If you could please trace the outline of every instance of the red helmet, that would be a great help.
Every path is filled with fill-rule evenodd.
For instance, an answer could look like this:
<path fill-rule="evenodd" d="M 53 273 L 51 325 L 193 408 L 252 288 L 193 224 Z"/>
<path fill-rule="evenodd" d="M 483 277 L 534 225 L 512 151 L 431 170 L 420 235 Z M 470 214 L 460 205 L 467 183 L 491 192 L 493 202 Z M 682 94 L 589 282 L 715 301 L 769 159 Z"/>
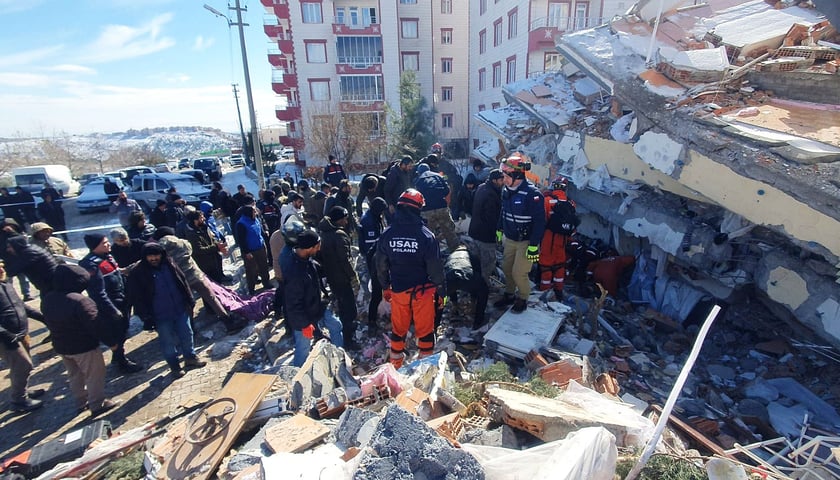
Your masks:
<path fill-rule="evenodd" d="M 568 185 L 568 179 L 562 176 L 558 176 L 552 183 L 552 189 L 555 190 L 566 190 L 566 189 Z"/>
<path fill-rule="evenodd" d="M 443 149 L 442 145 L 439 143 L 434 143 L 431 147 L 430 149 L 431 153 L 440 154 L 442 153 Z"/>
<path fill-rule="evenodd" d="M 399 198 L 397 204 L 398 206 L 402 205 L 411 207 L 420 210 L 425 206 L 425 200 L 422 194 L 418 190 L 411 188 L 409 188 L 402 193 Z"/>
<path fill-rule="evenodd" d="M 519 152 L 515 152 L 501 162 L 500 169 L 503 173 L 510 175 L 516 172 L 522 172 L 530 170 L 530 159 L 526 154 Z"/>

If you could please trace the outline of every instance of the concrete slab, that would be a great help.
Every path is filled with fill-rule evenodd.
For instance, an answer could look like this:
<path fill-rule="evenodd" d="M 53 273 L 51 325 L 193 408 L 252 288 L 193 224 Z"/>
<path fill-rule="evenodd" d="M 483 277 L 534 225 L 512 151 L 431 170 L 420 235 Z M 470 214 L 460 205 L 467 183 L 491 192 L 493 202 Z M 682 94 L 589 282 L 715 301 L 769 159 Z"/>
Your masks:
<path fill-rule="evenodd" d="M 524 312 L 517 314 L 508 311 L 500 317 L 484 337 L 484 346 L 490 348 L 495 348 L 498 352 L 518 358 L 524 359 L 528 352 L 541 346 L 550 345 L 571 308 L 564 305 L 559 312 L 550 312 L 534 307 L 530 307 Z"/>

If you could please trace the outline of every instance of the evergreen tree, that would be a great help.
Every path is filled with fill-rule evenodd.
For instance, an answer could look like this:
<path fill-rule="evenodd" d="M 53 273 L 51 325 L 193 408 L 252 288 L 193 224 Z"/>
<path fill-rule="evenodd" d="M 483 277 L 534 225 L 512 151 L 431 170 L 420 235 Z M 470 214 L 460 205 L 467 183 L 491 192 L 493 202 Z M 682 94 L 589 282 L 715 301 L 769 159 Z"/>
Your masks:
<path fill-rule="evenodd" d="M 388 150 L 391 158 L 397 158 L 406 154 L 412 155 L 416 159 L 425 155 L 435 141 L 434 130 L 434 111 L 427 106 L 426 100 L 422 95 L 417 81 L 415 72 L 410 70 L 402 73 L 399 86 L 400 106 L 400 115 L 389 109 L 390 119 Z"/>

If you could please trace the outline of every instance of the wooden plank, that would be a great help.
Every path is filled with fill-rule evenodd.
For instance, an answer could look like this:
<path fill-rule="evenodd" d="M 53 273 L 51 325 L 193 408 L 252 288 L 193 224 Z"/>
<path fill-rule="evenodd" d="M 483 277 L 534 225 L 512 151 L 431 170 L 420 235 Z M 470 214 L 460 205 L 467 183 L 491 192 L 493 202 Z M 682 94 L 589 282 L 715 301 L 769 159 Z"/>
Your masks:
<path fill-rule="evenodd" d="M 683 421 L 673 414 L 668 418 L 668 422 L 681 431 L 690 437 L 706 449 L 716 455 L 727 458 L 732 458 L 732 456 L 726 453 L 723 448 L 705 435 Z M 662 415 L 662 410 L 660 406 L 656 405 L 651 405 L 650 408 L 658 415 Z"/>
<path fill-rule="evenodd" d="M 223 433 L 202 444 L 194 444 L 184 441 L 164 463 L 158 473 L 158 478 L 173 479 L 205 480 L 211 477 L 232 446 L 245 423 L 266 395 L 277 377 L 272 375 L 241 373 L 235 373 L 215 398 L 232 398 L 236 404 L 236 410 L 230 417 L 230 422 Z"/>
<path fill-rule="evenodd" d="M 329 428 L 303 414 L 298 414 L 282 422 L 267 429 L 265 437 L 265 442 L 269 449 L 274 453 L 288 452 L 289 453 L 298 453 L 303 451 L 314 445 L 324 439 L 330 432 Z"/>

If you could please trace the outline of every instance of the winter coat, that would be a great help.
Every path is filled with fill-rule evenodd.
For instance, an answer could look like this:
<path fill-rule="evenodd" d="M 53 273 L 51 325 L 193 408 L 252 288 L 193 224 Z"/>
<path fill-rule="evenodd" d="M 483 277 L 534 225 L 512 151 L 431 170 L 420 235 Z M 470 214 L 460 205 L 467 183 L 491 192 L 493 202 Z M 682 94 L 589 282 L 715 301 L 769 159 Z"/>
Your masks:
<path fill-rule="evenodd" d="M 347 193 L 341 191 L 334 196 L 327 198 L 324 209 L 323 214 L 325 217 L 334 206 L 340 206 L 344 208 L 348 211 L 348 222 L 344 230 L 350 235 L 354 234 L 357 228 L 358 221 L 355 215 L 354 202 L 353 198 Z"/>
<path fill-rule="evenodd" d="M 264 192 L 264 197 L 262 200 L 258 201 L 256 205 L 264 221 L 270 235 L 281 226 L 281 206 L 275 199 L 274 191 L 268 190 Z"/>
<path fill-rule="evenodd" d="M 56 231 L 61 231 L 66 230 L 65 213 L 60 202 L 53 201 L 51 202 L 43 202 L 38 205 L 37 209 L 39 218 L 48 224 Z"/>
<path fill-rule="evenodd" d="M 369 204 L 375 198 L 380 197 L 385 198 L 385 191 L 386 177 L 372 173 L 368 173 L 362 177 L 360 184 L 359 194 L 357 195 L 355 203 L 357 209 L 355 209 L 357 217 L 361 217 L 363 213 L 363 203 L 366 198 Z M 373 192 L 369 192 L 362 187 L 365 181 L 369 177 L 377 178 L 377 187 Z"/>
<path fill-rule="evenodd" d="M 366 257 L 375 250 L 376 243 L 384 228 L 383 222 L 381 218 L 382 212 L 376 213 L 369 209 L 361 217 L 359 229 L 359 248 L 361 253 Z"/>
<path fill-rule="evenodd" d="M 157 228 L 167 226 L 166 210 L 161 210 L 158 208 L 154 208 L 149 215 L 149 223 L 153 225 Z"/>
<path fill-rule="evenodd" d="M 176 265 L 170 257 L 166 248 L 162 242 L 159 246 L 152 241 L 144 245 L 143 256 L 140 262 L 134 269 L 128 280 L 128 289 L 130 293 L 129 302 L 133 305 L 135 314 L 144 321 L 144 326 L 149 327 L 155 323 L 154 306 L 154 300 L 156 293 L 154 276 L 162 268 L 171 269 L 179 295 L 182 299 L 184 308 L 188 313 L 193 311 L 194 303 L 193 296 L 184 273 Z M 161 267 L 156 269 L 146 259 L 146 254 L 150 251 L 157 251 L 163 246 Z M 171 239 L 185 241 L 171 236 L 165 236 L 160 239 Z"/>
<path fill-rule="evenodd" d="M 89 297 L 94 301 L 103 320 L 114 319 L 124 315 L 128 307 L 126 299 L 125 279 L 119 268 L 119 266 L 111 255 L 101 257 L 91 252 L 79 261 L 79 265 L 87 271 L 89 278 L 87 289 Z"/>
<path fill-rule="evenodd" d="M 321 237 L 320 262 L 329 285 L 333 291 L 343 288 L 350 288 L 359 281 L 352 264 L 351 241 L 347 233 L 333 223 L 329 217 L 323 217 L 318 227 Z"/>
<path fill-rule="evenodd" d="M 386 180 L 385 191 L 385 199 L 389 206 L 396 206 L 399 196 L 407 189 L 412 187 L 412 182 L 413 172 L 404 172 L 396 165 L 389 170 Z"/>
<path fill-rule="evenodd" d="M 300 330 L 319 321 L 323 316 L 326 309 L 326 302 L 323 301 L 319 267 L 316 261 L 312 259 L 303 259 L 287 244 L 280 253 L 280 263 L 283 279 L 294 279 L 294 281 L 287 280 L 283 282 L 285 305 L 285 319 L 293 330 Z"/>
<path fill-rule="evenodd" d="M 28 334 L 28 317 L 38 320 L 44 320 L 41 312 L 29 306 L 22 301 L 14 289 L 12 283 L 7 281 L 5 282 L 0 282 L 0 342 L 8 348 L 15 348 L 19 339 Z"/>
<path fill-rule="evenodd" d="M 436 285 L 442 292 L 445 282 L 439 245 L 434 235 L 426 226 L 416 210 L 404 207 L 397 210 L 391 225 L 383 231 L 378 242 L 376 257 L 378 278 L 384 288 L 390 287 L 394 292 L 401 292 L 430 283 Z"/>
<path fill-rule="evenodd" d="M 172 235 L 165 235 L 158 240 L 159 245 L 165 249 L 167 256 L 179 269 L 185 277 L 188 284 L 201 282 L 206 276 L 199 268 L 192 256 L 193 249 L 189 241 Z"/>
<path fill-rule="evenodd" d="M 207 227 L 202 228 L 190 226 L 186 231 L 186 235 L 185 239 L 190 243 L 192 251 L 192 257 L 199 269 L 205 272 L 210 272 L 214 271 L 219 260 L 220 252 L 215 240 L 211 235 Z"/>
<path fill-rule="evenodd" d="M 6 261 L 6 266 L 7 275 L 11 277 L 21 274 L 25 274 L 32 284 L 43 294 L 52 289 L 53 274 L 57 266 L 57 262 L 52 254 L 39 247 L 29 244 L 26 237 L 22 235 L 16 235 L 7 238 L 6 245 L 11 247 L 16 254 L 12 255 L 4 251 L 3 255 Z"/>
<path fill-rule="evenodd" d="M 506 238 L 515 241 L 528 241 L 530 246 L 540 246 L 545 228 L 545 217 L 544 198 L 541 192 L 526 180 L 522 180 L 521 184 L 515 189 L 510 189 L 506 187 L 502 189 L 502 214 L 498 224 L 499 229 L 503 231 Z"/>
<path fill-rule="evenodd" d="M 128 225 L 128 219 L 131 213 L 142 211 L 139 205 L 135 200 L 128 198 L 124 203 L 117 200 L 113 201 L 109 209 L 110 213 L 116 213 L 118 217 L 118 222 L 124 226 Z"/>
<path fill-rule="evenodd" d="M 136 225 L 129 226 L 127 230 L 128 235 L 130 239 L 138 239 L 144 241 L 149 241 L 153 236 L 156 230 L 156 226 L 150 223 L 146 223 L 142 228 Z"/>
<path fill-rule="evenodd" d="M 476 191 L 473 201 L 473 205 L 472 216 L 468 232 L 469 236 L 475 240 L 486 243 L 496 243 L 496 232 L 499 223 L 501 208 L 501 189 L 490 181 L 487 181 L 479 186 Z"/>
<path fill-rule="evenodd" d="M 436 210 L 448 207 L 450 196 L 450 188 L 445 179 L 439 174 L 429 170 L 420 174 L 415 181 L 415 187 L 424 197 L 425 201 L 425 205 L 422 210 L 427 211 Z"/>
<path fill-rule="evenodd" d="M 139 239 L 130 239 L 128 246 L 121 246 L 115 243 L 111 247 L 111 254 L 119 265 L 123 267 L 127 267 L 140 260 L 142 247 L 146 242 Z"/>
<path fill-rule="evenodd" d="M 324 174 L 324 181 L 335 187 L 339 186 L 340 181 L 346 179 L 347 177 L 342 166 L 338 163 L 329 163 L 325 169 Z"/>
<path fill-rule="evenodd" d="M 116 344 L 116 338 L 107 338 L 113 332 L 108 328 L 102 328 L 95 302 L 81 293 L 88 286 L 89 276 L 83 267 L 73 265 L 61 265 L 56 268 L 53 282 L 54 290 L 43 296 L 42 305 L 44 323 L 50 331 L 54 350 L 61 355 L 72 355 L 84 353 L 98 348 L 100 342 L 110 346 Z"/>
<path fill-rule="evenodd" d="M 253 219 L 245 215 L 241 215 L 236 225 L 236 239 L 241 251 L 242 255 L 255 251 L 265 247 L 264 234 L 262 224 L 258 218 Z"/>

